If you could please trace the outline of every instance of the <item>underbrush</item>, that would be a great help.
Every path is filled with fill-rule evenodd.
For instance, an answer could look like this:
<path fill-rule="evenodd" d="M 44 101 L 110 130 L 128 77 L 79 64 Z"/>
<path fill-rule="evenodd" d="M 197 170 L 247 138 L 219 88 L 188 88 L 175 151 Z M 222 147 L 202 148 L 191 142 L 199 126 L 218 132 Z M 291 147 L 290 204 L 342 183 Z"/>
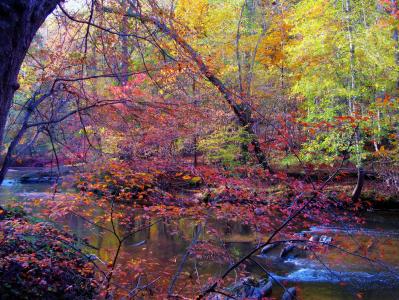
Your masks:
<path fill-rule="evenodd" d="M 330 220 L 331 211 L 343 209 L 353 211 L 360 209 L 359 207 L 351 207 L 349 194 L 341 192 L 340 189 L 322 192 L 314 192 L 320 182 L 306 182 L 302 178 L 290 177 L 281 171 L 271 174 L 257 166 L 249 167 L 239 167 L 229 170 L 208 166 L 200 166 L 195 169 L 185 166 L 163 164 L 146 166 L 144 162 L 138 167 L 131 163 L 119 162 L 114 161 L 103 165 L 95 171 L 81 174 L 77 180 L 77 187 L 81 192 L 80 197 L 87 203 L 93 201 L 106 212 L 103 221 L 111 218 L 118 218 L 126 224 L 133 223 L 139 219 L 163 216 L 163 217 L 204 216 L 212 209 L 212 214 L 218 218 L 228 218 L 267 229 L 273 227 L 278 220 L 274 217 L 276 213 L 282 218 L 287 217 L 309 201 L 306 205 L 307 209 L 301 217 L 302 222 L 313 224 L 321 220 Z M 137 216 L 138 211 L 144 207 L 144 212 Z M 77 202 L 76 207 L 80 207 L 82 202 Z M 337 216 L 332 219 L 337 221 Z M 346 217 L 342 215 L 339 219 Z"/>
<path fill-rule="evenodd" d="M 104 165 L 99 169 L 94 172 L 87 172 L 79 176 L 76 181 L 77 188 L 88 196 L 94 196 L 114 202 L 119 203 L 124 203 L 136 205 L 150 205 L 156 203 L 167 203 L 172 201 L 174 192 L 189 191 L 201 185 L 202 179 L 191 172 L 182 168 L 177 167 L 172 169 L 161 169 L 152 168 L 144 171 L 122 162 L 112 162 Z"/>
<path fill-rule="evenodd" d="M 0 299 L 93 299 L 97 292 L 97 284 L 95 280 L 93 266 L 88 260 L 72 237 L 56 229 L 47 222 L 34 222 L 28 219 L 21 210 L 7 211 L 0 208 Z"/>

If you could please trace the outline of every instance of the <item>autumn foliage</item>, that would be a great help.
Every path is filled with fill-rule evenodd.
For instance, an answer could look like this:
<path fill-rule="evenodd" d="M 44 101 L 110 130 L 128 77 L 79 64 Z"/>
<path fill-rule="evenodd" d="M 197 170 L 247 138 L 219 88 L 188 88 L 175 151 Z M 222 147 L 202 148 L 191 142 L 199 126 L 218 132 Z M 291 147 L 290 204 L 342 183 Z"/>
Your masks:
<path fill-rule="evenodd" d="M 21 210 L 7 211 L 2 210 L 0 216 L 0 279 L 1 283 L 0 290 L 1 297 L 5 299 L 36 299 L 40 298 L 53 299 L 83 299 L 92 298 L 97 292 L 98 285 L 96 281 L 93 266 L 88 259 L 81 254 L 81 247 L 72 236 L 56 229 L 49 223 L 29 220 Z"/>

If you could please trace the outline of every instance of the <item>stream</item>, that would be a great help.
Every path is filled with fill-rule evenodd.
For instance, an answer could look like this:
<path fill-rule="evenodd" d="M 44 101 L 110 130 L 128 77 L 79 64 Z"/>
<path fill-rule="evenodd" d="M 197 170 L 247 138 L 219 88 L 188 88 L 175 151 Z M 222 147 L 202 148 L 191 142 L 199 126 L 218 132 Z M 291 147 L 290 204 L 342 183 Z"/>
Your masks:
<path fill-rule="evenodd" d="M 325 249 L 322 253 L 290 256 L 284 260 L 279 256 L 281 248 L 275 248 L 266 255 L 257 255 L 256 260 L 267 268 L 274 278 L 288 287 L 295 286 L 299 288 L 300 299 L 313 300 L 351 299 L 386 300 L 399 299 L 399 211 L 376 211 L 364 214 L 365 224 L 349 229 L 344 226 L 327 227 L 323 226 L 313 227 L 306 231 L 307 234 L 332 237 L 334 243 L 344 246 L 356 255 L 346 255 L 338 249 Z M 134 235 L 124 243 L 118 260 L 121 265 L 134 264 L 133 258 L 146 261 L 146 275 L 150 279 L 162 275 L 160 281 L 169 282 L 189 244 L 194 231 L 195 221 L 188 219 L 182 219 L 175 223 L 160 223 Z M 90 253 L 96 255 L 102 262 L 111 260 L 118 243 L 112 234 L 96 227 L 92 228 L 85 226 L 84 220 L 72 215 L 64 218 L 62 222 L 75 232 L 77 236 L 87 238 L 96 249 L 87 249 Z M 35 199 L 48 195 L 51 183 L 35 183 L 23 184 L 18 181 L 19 177 L 29 171 L 29 169 L 12 169 L 0 189 L 0 206 L 11 202 Z M 224 220 L 215 220 L 211 225 L 223 233 L 223 240 L 227 249 L 237 258 L 251 250 L 256 244 L 256 235 L 249 226 L 238 224 Z M 203 285 L 207 277 L 220 275 L 228 264 L 223 257 L 215 257 L 200 261 L 188 260 L 184 269 L 187 274 L 197 268 L 201 270 L 201 276 L 196 279 Z M 264 273 L 254 264 L 249 264 L 247 270 L 254 276 L 262 277 Z M 273 297 L 279 297 L 283 291 L 275 284 L 273 290 Z M 174 291 L 184 291 L 184 283 L 181 279 Z M 369 261 L 360 256 L 367 256 L 379 261 Z"/>

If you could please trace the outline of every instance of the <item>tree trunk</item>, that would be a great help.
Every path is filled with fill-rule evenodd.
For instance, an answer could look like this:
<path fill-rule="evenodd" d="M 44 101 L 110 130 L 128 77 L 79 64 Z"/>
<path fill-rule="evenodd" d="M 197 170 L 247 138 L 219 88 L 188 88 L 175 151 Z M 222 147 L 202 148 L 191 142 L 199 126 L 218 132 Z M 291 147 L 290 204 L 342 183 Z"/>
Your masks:
<path fill-rule="evenodd" d="M 19 88 L 18 79 L 19 70 L 34 36 L 48 15 L 53 11 L 60 0 L 0 0 L 0 94 L 0 148 L 2 148 L 7 119 L 15 91 Z"/>
<path fill-rule="evenodd" d="M 128 31 L 128 18 L 126 15 L 122 15 L 121 30 L 119 30 L 125 35 L 123 35 L 119 38 L 121 39 L 122 55 L 120 71 L 121 75 L 121 85 L 124 86 L 128 82 L 129 78 L 129 56 L 130 58 L 129 47 L 128 38 L 126 35 Z M 127 1 L 121 1 L 121 5 L 123 10 L 126 11 L 128 10 L 128 5 Z"/>
<path fill-rule="evenodd" d="M 393 33 L 394 44 L 395 50 L 395 62 L 398 67 L 399 65 L 399 35 L 398 28 L 395 26 Z M 393 18 L 398 18 L 397 15 L 398 9 L 398 5 L 397 0 L 391 0 L 392 11 L 391 14 L 395 17 Z M 396 89 L 397 89 L 396 93 L 398 93 L 399 85 L 399 77 L 396 82 Z"/>
<path fill-rule="evenodd" d="M 359 167 L 357 171 L 357 183 L 355 189 L 353 190 L 352 197 L 352 201 L 355 202 L 359 201 L 364 184 L 365 176 L 365 172 L 363 168 L 364 167 Z"/>
<path fill-rule="evenodd" d="M 196 168 L 198 164 L 198 146 L 197 137 L 197 133 L 194 133 L 193 144 L 193 151 L 194 157 L 193 164 L 194 168 Z M 192 96 L 194 100 L 194 105 L 197 107 L 199 103 L 198 103 L 196 87 L 196 81 L 194 77 L 192 85 Z"/>
<path fill-rule="evenodd" d="M 353 28 L 352 24 L 351 15 L 352 9 L 350 0 L 345 0 L 345 10 L 347 22 L 348 38 L 349 47 L 350 55 L 350 81 L 349 90 L 354 91 L 356 87 L 355 80 L 355 46 L 353 40 Z M 352 199 L 354 202 L 358 201 L 361 194 L 364 183 L 365 172 L 362 166 L 362 161 L 359 147 L 360 141 L 360 129 L 356 127 L 355 138 L 355 144 L 357 151 L 357 172 L 358 176 L 357 180 L 357 184 L 354 189 L 352 195 Z M 349 115 L 353 115 L 355 111 L 355 97 L 350 96 L 348 100 L 348 105 Z"/>

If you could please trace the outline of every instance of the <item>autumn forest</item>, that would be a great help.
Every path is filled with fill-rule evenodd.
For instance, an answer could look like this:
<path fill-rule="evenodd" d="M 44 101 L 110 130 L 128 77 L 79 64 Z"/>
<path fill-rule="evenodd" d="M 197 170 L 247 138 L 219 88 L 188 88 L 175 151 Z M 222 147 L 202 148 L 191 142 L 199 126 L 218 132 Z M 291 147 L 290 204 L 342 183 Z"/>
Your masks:
<path fill-rule="evenodd" d="M 324 300 L 342 299 L 399 300 L 399 4 L 397 0 L 16 0 L 0 0 L 0 299 L 207 299 L 216 300 L 239 299 Z"/>

